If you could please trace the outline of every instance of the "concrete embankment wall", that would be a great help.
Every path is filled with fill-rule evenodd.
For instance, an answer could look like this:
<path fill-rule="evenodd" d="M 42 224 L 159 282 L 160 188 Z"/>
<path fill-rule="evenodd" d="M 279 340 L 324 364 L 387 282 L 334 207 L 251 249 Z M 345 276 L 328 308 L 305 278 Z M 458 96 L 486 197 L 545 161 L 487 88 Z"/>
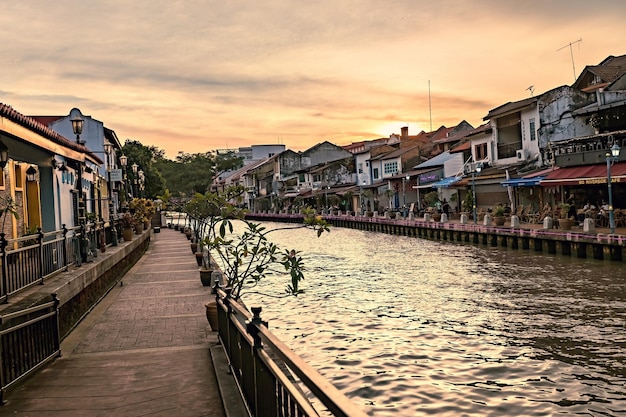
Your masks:
<path fill-rule="evenodd" d="M 555 229 L 523 228 L 497 227 L 470 224 L 429 222 L 416 220 L 396 220 L 358 216 L 330 215 L 323 218 L 335 227 L 341 227 L 455 243 L 469 244 L 505 248 L 516 250 L 529 250 L 551 255 L 614 261 L 626 261 L 626 235 L 594 233 L 587 233 Z M 263 221 L 292 222 L 302 221 L 302 215 L 274 214 L 261 214 L 256 213 L 247 215 L 247 219 Z"/>
<path fill-rule="evenodd" d="M 44 281 L 43 285 L 36 285 L 9 298 L 9 303 L 0 306 L 0 315 L 18 311 L 50 301 L 52 293 L 56 293 L 59 300 L 60 335 L 62 340 L 80 320 L 113 286 L 117 284 L 127 271 L 141 258 L 148 248 L 150 241 L 151 231 L 146 231 L 139 235 L 134 235 L 133 240 L 129 242 L 121 242 L 117 247 L 107 247 L 106 252 L 100 254 L 91 262 L 85 263 L 78 267 L 73 265 L 68 271 L 60 272 Z"/>

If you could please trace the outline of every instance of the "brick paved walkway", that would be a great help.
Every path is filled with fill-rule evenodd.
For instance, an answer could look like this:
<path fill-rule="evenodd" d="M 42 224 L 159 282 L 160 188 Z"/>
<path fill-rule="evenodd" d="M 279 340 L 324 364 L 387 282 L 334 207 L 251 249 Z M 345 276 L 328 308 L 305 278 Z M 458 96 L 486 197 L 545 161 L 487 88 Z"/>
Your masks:
<path fill-rule="evenodd" d="M 155 233 L 148 251 L 123 280 L 123 285 L 115 288 L 62 343 L 62 357 L 18 387 L 7 396 L 8 403 L 0 408 L 0 415 L 49 416 L 225 416 L 210 349 L 218 343 L 216 333 L 210 332 L 203 305 L 210 295 L 210 288 L 201 286 L 196 263 L 185 235 L 171 229 L 162 229 L 160 233 Z"/>

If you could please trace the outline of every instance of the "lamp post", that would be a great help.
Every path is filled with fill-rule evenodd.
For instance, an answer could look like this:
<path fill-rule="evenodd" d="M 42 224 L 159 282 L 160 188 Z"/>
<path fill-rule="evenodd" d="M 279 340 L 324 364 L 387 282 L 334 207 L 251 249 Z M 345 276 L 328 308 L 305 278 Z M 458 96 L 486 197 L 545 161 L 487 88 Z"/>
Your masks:
<path fill-rule="evenodd" d="M 364 213 L 364 209 L 363 192 L 363 188 L 366 184 L 366 182 L 364 179 L 360 185 L 359 201 L 360 205 L 360 214 L 363 215 Z"/>
<path fill-rule="evenodd" d="M 133 174 L 133 196 L 134 198 L 138 197 L 138 192 L 137 188 L 138 184 L 137 177 L 138 169 L 138 165 L 135 163 L 134 162 L 131 166 L 131 167 Z"/>
<path fill-rule="evenodd" d="M 122 166 L 123 176 L 124 200 L 125 202 L 128 196 L 127 183 L 127 176 L 126 169 L 128 161 L 128 157 L 122 154 L 119 158 L 120 161 L 120 165 Z"/>
<path fill-rule="evenodd" d="M 82 186 L 82 162 L 77 160 L 77 177 L 75 189 L 77 196 L 77 221 L 81 231 L 81 235 L 80 254 L 82 262 L 86 262 L 88 255 L 87 251 L 88 243 L 84 222 L 85 216 L 85 207 Z M 71 116 L 70 120 L 73 132 L 76 136 L 76 140 L 77 144 L 81 144 L 80 136 L 82 133 L 84 122 L 84 120 L 79 110 L 75 108 L 70 111 Z"/>
<path fill-rule="evenodd" d="M 609 200 L 609 219 L 610 233 L 613 234 L 615 233 L 615 224 L 612 193 L 611 167 L 619 158 L 620 150 L 621 150 L 617 143 L 614 143 L 610 150 L 610 153 L 606 153 L 607 169 L 608 198 Z"/>
<path fill-rule="evenodd" d="M 111 174 L 112 167 L 111 158 L 111 154 L 113 150 L 113 145 L 109 141 L 105 141 L 103 145 L 104 150 L 106 158 L 107 172 L 108 201 L 110 230 L 111 236 L 111 242 L 112 246 L 117 246 L 118 243 L 117 238 L 117 232 L 115 226 L 115 212 L 112 195 L 113 191 L 112 187 Z"/>
<path fill-rule="evenodd" d="M 407 218 L 407 210 L 406 191 L 406 185 L 409 181 L 410 180 L 410 176 L 407 174 L 403 179 L 403 183 L 402 181 L 403 187 L 403 217 Z"/>
<path fill-rule="evenodd" d="M 143 169 L 138 171 L 139 192 L 139 196 L 140 198 L 144 198 L 145 182 L 145 177 Z"/>
<path fill-rule="evenodd" d="M 481 173 L 482 167 L 482 162 L 476 165 L 474 170 L 472 172 L 472 187 L 473 209 L 473 218 L 474 224 L 477 224 L 477 207 L 476 202 L 475 183 L 475 179 L 476 175 Z"/>

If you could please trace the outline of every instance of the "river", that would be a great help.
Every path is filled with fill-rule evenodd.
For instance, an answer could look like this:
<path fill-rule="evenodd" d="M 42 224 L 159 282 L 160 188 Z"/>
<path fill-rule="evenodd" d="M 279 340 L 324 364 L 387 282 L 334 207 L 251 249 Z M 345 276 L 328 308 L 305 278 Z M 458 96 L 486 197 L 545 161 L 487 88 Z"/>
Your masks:
<path fill-rule="evenodd" d="M 275 298 L 287 286 L 287 277 L 277 276 L 262 281 L 255 292 L 243 296 L 249 306 L 262 305 L 262 315 L 274 333 L 371 416 L 550 416 L 555 415 L 626 416 L 626 264 L 548 256 L 524 251 L 446 243 L 332 227 L 332 232 L 316 238 L 314 232 L 301 229 L 270 233 L 271 239 L 284 249 L 301 249 L 307 265 L 306 278 L 301 284 L 306 293 L 298 297 Z M 266 223 L 269 228 L 286 226 L 282 224 Z"/>

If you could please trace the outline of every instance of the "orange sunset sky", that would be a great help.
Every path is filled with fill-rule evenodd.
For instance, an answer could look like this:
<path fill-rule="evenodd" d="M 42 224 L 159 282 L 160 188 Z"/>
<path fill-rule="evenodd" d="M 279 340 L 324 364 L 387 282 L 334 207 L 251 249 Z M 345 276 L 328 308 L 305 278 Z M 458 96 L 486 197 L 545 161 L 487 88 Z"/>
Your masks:
<path fill-rule="evenodd" d="M 66 115 L 74 106 L 116 132 L 122 143 L 127 137 L 163 149 L 172 159 L 181 151 L 192 153 L 257 144 L 281 143 L 294 150 L 303 150 L 325 140 L 340 145 L 397 134 L 407 124 L 411 135 L 432 128 L 457 125 L 463 119 L 477 127 L 491 108 L 530 96 L 530 85 L 536 95 L 561 85 L 570 84 L 585 66 L 598 64 L 609 55 L 624 55 L 626 2 L 619 0 L 604 1 L 554 0 L 531 1 L 455 0 L 424 1 L 324 0 L 308 1 L 266 0 L 259 2 L 236 0 L 105 0 L 25 0 L 4 2 L 0 16 L 1 49 L 0 58 L 0 101 L 27 115 Z"/>

